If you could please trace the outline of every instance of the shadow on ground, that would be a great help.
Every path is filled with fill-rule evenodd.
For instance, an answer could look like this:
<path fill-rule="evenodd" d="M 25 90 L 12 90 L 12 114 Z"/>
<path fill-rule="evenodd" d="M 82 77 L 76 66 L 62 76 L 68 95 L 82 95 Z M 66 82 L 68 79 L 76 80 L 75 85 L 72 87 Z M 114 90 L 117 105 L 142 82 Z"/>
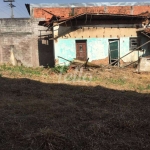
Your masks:
<path fill-rule="evenodd" d="M 150 138 L 150 94 L 141 94 L 129 91 L 120 91 L 109 89 L 99 86 L 94 87 L 80 86 L 75 86 L 63 84 L 48 84 L 26 79 L 16 79 L 0 78 L 0 144 L 1 150 L 6 150 L 10 149 L 19 150 L 61 150 L 105 150 L 110 149 L 114 150 L 139 149 L 150 149 L 150 144 L 149 140 Z"/>

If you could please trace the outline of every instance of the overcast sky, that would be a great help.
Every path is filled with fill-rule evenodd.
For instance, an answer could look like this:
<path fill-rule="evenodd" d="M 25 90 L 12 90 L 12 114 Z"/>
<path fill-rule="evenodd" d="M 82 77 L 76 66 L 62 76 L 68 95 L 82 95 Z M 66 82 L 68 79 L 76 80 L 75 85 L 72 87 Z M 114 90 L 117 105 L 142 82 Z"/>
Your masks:
<path fill-rule="evenodd" d="M 16 17 L 18 18 L 22 18 L 31 17 L 28 14 L 28 13 L 25 7 L 25 3 L 30 3 L 28 4 L 33 3 L 68 3 L 68 0 L 62 0 L 64 1 L 60 0 L 15 0 L 15 2 L 13 4 L 17 7 L 14 7 L 14 15 L 16 19 Z M 10 6 L 9 8 L 9 3 L 5 2 L 2 1 L 4 0 L 0 0 L 0 18 L 9 18 L 11 13 Z M 104 2 L 104 1 L 106 2 L 105 0 L 70 0 L 69 4 L 70 3 L 75 3 L 88 2 L 86 3 L 91 2 Z M 126 0 L 108 0 L 107 2 L 122 2 L 126 2 Z M 135 0 L 127 0 L 130 2 L 135 2 Z M 142 1 L 140 0 L 136 1 L 138 2 Z"/>

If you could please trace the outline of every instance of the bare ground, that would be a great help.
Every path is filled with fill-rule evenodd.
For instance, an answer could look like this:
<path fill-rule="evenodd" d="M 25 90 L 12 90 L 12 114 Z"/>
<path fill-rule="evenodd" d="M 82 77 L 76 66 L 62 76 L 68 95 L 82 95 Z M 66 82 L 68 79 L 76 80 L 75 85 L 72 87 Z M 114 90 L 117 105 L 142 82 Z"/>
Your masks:
<path fill-rule="evenodd" d="M 150 73 L 140 73 L 142 74 L 133 73 L 134 69 L 123 69 L 113 68 L 110 70 L 97 70 L 80 73 L 75 71 L 72 71 L 67 74 L 62 75 L 56 74 L 47 69 L 22 70 L 21 68 L 5 67 L 0 67 L 1 74 L 0 81 L 0 146 L 0 150 L 111 150 L 149 150 L 150 148 L 150 93 Z"/>

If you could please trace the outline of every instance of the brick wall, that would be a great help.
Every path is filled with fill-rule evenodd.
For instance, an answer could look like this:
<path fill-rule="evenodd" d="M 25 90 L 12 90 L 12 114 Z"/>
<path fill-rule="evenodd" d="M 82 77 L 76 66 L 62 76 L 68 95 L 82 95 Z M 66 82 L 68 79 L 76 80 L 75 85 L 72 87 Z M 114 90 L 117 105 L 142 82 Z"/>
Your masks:
<path fill-rule="evenodd" d="M 70 16 L 74 10 L 74 15 L 75 15 L 88 12 L 91 13 L 103 13 L 122 14 L 126 14 L 137 15 L 150 10 L 150 6 L 146 6 L 148 5 L 144 6 L 107 6 L 87 7 L 83 7 L 67 8 L 49 8 L 33 8 L 33 17 L 36 18 L 46 18 L 44 19 L 48 20 L 53 16 L 47 13 L 48 12 L 43 11 L 43 9 L 48 11 L 58 16 L 66 18 Z"/>
<path fill-rule="evenodd" d="M 39 40 L 40 30 L 46 30 L 46 28 L 39 26 L 38 25 L 39 20 L 41 21 L 42 19 L 0 19 L 0 62 L 2 63 L 6 63 L 10 62 L 10 54 L 11 46 L 14 46 L 13 51 L 16 59 L 21 61 L 22 62 L 24 66 L 29 66 L 36 67 L 40 65 L 45 65 L 40 63 L 41 58 L 43 60 L 45 59 L 38 55 L 42 51 L 39 46 Z M 43 54 L 45 49 L 47 50 L 45 51 L 50 51 L 52 49 L 48 47 L 46 47 L 43 51 L 42 55 Z M 47 32 L 43 34 L 50 34 Z M 44 62 L 48 64 L 50 62 Z M 47 61 L 49 61 L 48 58 Z"/>

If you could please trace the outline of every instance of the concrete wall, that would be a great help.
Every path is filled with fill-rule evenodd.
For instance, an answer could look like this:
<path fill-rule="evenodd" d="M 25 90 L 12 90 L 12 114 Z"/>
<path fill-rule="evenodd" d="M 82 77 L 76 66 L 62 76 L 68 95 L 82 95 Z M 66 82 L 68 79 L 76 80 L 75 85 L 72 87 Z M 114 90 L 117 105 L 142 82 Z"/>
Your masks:
<path fill-rule="evenodd" d="M 14 56 L 16 60 L 20 60 L 24 66 L 36 67 L 42 65 L 50 64 L 54 64 L 53 53 L 53 42 L 49 41 L 47 42 L 44 41 L 46 40 L 37 36 L 40 36 L 40 30 L 46 30 L 46 28 L 39 26 L 38 27 L 38 22 L 45 19 L 28 19 L 30 18 L 24 19 L 19 18 L 21 19 L 16 18 L 18 19 L 0 19 L 0 63 L 10 63 L 10 57 L 12 52 L 11 48 L 13 45 L 13 50 Z M 44 34 L 49 34 L 49 32 L 41 31 L 43 35 Z"/>
<path fill-rule="evenodd" d="M 150 72 L 150 57 L 142 57 L 139 59 L 139 63 L 137 67 L 137 71 L 140 72 Z"/>

